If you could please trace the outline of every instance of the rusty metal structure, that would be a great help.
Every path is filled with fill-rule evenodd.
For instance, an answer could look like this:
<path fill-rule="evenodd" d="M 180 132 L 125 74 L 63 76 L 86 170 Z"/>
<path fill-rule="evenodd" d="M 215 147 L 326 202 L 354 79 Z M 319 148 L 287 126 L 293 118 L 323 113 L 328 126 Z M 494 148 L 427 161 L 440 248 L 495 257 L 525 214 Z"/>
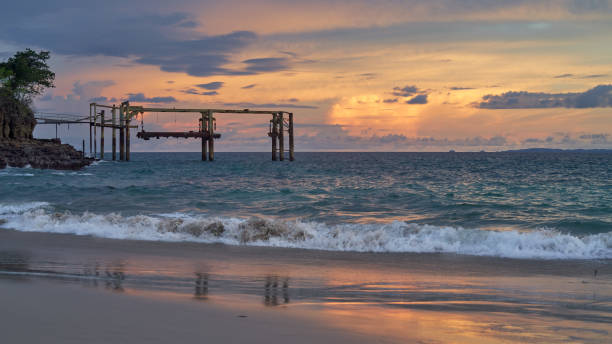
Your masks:
<path fill-rule="evenodd" d="M 285 160 L 285 152 L 289 152 L 289 160 L 294 162 L 294 136 L 293 113 L 282 111 L 252 110 L 246 109 L 241 110 L 219 109 L 157 108 L 130 105 L 130 102 L 123 102 L 119 106 L 91 103 L 89 117 L 90 132 L 89 139 L 90 155 L 97 156 L 97 132 L 100 127 L 100 159 L 104 159 L 104 145 L 105 139 L 104 128 L 112 128 L 112 160 L 116 160 L 117 154 L 117 130 L 119 137 L 119 161 L 130 161 L 130 151 L 131 139 L 130 130 L 139 126 L 132 124 L 138 116 L 148 112 L 165 113 L 200 113 L 202 117 L 198 121 L 198 131 L 178 132 L 148 132 L 143 129 L 137 133 L 136 137 L 145 140 L 164 138 L 201 138 L 202 161 L 215 161 L 215 140 L 221 138 L 221 134 L 216 132 L 216 120 L 215 115 L 228 114 L 240 114 L 271 115 L 268 135 L 272 141 L 272 161 Z M 285 150 L 285 133 L 288 137 L 288 150 Z M 110 111 L 110 121 L 107 116 Z"/>

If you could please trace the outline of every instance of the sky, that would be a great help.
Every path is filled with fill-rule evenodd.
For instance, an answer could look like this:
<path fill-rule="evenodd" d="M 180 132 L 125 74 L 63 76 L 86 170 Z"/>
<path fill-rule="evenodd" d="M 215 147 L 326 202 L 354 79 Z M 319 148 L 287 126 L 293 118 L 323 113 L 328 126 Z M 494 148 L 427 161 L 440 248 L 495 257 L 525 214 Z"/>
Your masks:
<path fill-rule="evenodd" d="M 612 148 L 612 1 L 604 0 L 380 0 L 240 1 L 178 0 L 94 1 L 73 0 L 35 1 L 25 0 L 6 3 L 0 13 L 0 56 L 2 60 L 25 48 L 51 51 L 50 65 L 56 74 L 56 86 L 34 101 L 36 110 L 46 112 L 88 114 L 90 102 L 115 105 L 128 99 L 131 104 L 171 107 L 286 110 L 295 113 L 296 151 L 492 151 L 536 147 L 561 148 Z M 216 148 L 221 151 L 268 151 L 268 116 L 244 115 L 217 115 L 217 131 L 223 135 Z M 146 113 L 142 124 L 147 131 L 180 131 L 197 129 L 197 114 Z M 201 145 L 195 140 L 160 139 L 145 142 L 133 139 L 132 151 L 198 151 Z M 79 145 L 89 128 L 61 126 L 59 135 L 67 142 Z M 55 136 L 55 128 L 39 126 L 34 134 L 40 137 Z"/>

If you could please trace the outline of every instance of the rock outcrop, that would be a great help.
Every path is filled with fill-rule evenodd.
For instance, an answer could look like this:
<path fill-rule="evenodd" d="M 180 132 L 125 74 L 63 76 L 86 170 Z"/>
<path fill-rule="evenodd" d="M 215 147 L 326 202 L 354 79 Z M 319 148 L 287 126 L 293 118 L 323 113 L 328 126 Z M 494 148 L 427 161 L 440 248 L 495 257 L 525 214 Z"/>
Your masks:
<path fill-rule="evenodd" d="M 94 159 L 84 157 L 82 153 L 78 151 L 68 144 L 63 144 L 58 140 L 15 139 L 0 139 L 0 169 L 7 166 L 16 167 L 24 167 L 29 165 L 34 168 L 48 169 L 69 170 L 80 169 L 90 164 Z"/>
<path fill-rule="evenodd" d="M 21 103 L 12 97 L 1 92 L 0 93 L 0 139 L 33 139 L 33 132 L 36 122 L 33 111 L 28 106 Z"/>
<path fill-rule="evenodd" d="M 0 169 L 7 167 L 24 167 L 29 165 L 34 168 L 70 170 L 82 168 L 92 163 L 93 159 L 84 157 L 82 153 L 67 144 L 61 144 L 60 140 L 39 140 L 33 139 L 33 132 L 36 122 L 33 112 L 30 108 L 8 95 L 0 91 Z"/>

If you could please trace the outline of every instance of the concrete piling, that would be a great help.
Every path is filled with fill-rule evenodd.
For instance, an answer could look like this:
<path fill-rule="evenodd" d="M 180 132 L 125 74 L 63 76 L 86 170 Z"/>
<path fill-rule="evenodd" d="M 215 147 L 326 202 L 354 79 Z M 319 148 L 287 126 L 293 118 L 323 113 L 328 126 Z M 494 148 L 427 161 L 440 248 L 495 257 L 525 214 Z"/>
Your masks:
<path fill-rule="evenodd" d="M 112 160 L 116 160 L 116 133 L 116 124 L 117 126 L 116 119 L 116 108 L 114 104 L 111 111 L 112 117 Z"/>
<path fill-rule="evenodd" d="M 213 113 L 210 111 L 208 111 L 208 131 L 209 135 L 208 139 L 209 157 L 209 161 L 214 161 L 214 122 Z"/>
<path fill-rule="evenodd" d="M 284 122 L 283 113 L 279 111 L 278 116 L 278 124 L 279 128 L 278 132 L 279 152 L 279 159 L 280 161 L 284 161 Z"/>
<path fill-rule="evenodd" d="M 128 119 L 126 119 L 125 131 L 126 135 L 125 142 L 125 159 L 126 161 L 130 161 L 130 155 L 131 151 L 130 144 L 130 125 L 131 121 L 128 116 Z"/>
<path fill-rule="evenodd" d="M 272 117 L 272 128 L 271 132 L 272 144 L 272 161 L 276 161 L 277 159 L 277 124 L 278 126 L 277 118 L 277 114 L 273 112 Z"/>
<path fill-rule="evenodd" d="M 119 141 L 120 161 L 124 161 L 125 159 L 125 131 L 124 127 L 125 121 L 125 115 L 124 111 L 125 108 L 122 104 L 120 108 L 119 123 Z"/>
<path fill-rule="evenodd" d="M 289 126 L 288 130 L 289 138 L 289 155 L 290 161 L 294 161 L 294 136 L 293 117 L 293 113 L 289 113 Z"/>
<path fill-rule="evenodd" d="M 105 110 L 101 110 L 100 115 L 101 126 L 100 129 L 101 133 L 100 138 L 100 159 L 104 160 L 104 155 L 105 139 L 104 135 L 105 131 L 104 129 L 105 121 Z"/>
<path fill-rule="evenodd" d="M 206 161 L 207 159 L 207 147 L 208 141 L 207 143 L 208 127 L 208 120 L 205 112 L 202 112 L 201 115 L 202 116 L 200 120 L 200 128 L 202 136 L 201 139 L 201 155 L 202 161 Z"/>

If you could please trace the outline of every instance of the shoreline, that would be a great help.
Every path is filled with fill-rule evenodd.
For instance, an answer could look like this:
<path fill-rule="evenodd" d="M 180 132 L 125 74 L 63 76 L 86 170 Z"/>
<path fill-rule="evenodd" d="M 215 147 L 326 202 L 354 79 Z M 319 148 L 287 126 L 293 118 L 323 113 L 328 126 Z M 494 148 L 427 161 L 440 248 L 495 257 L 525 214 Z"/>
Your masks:
<path fill-rule="evenodd" d="M 610 261 L 535 261 L 442 254 L 389 254 L 317 251 L 281 248 L 234 246 L 215 244 L 151 242 L 107 239 L 66 234 L 34 233 L 0 230 L 0 280 L 4 319 L 0 319 L 0 328 L 17 342 L 24 326 L 41 325 L 39 333 L 53 342 L 82 341 L 92 334 L 108 340 L 143 342 L 139 328 L 149 326 L 160 342 L 204 339 L 268 342 L 279 335 L 277 326 L 282 326 L 282 337 L 293 342 L 401 342 L 405 341 L 472 342 L 478 338 L 483 342 L 524 342 L 534 337 L 547 342 L 563 342 L 574 336 L 589 342 L 597 342 L 608 336 L 606 330 L 612 321 L 612 290 L 612 265 Z M 105 314 L 115 320 L 101 328 L 97 328 L 98 315 L 78 320 L 72 314 L 82 313 Z M 507 333 L 509 327 L 523 328 L 521 333 Z M 47 332 L 44 326 L 52 326 L 54 333 Z M 42 313 L 33 313 L 33 307 L 39 307 Z M 593 277 L 593 268 L 598 270 L 597 278 Z M 207 320 L 192 321 L 193 316 Z"/>

